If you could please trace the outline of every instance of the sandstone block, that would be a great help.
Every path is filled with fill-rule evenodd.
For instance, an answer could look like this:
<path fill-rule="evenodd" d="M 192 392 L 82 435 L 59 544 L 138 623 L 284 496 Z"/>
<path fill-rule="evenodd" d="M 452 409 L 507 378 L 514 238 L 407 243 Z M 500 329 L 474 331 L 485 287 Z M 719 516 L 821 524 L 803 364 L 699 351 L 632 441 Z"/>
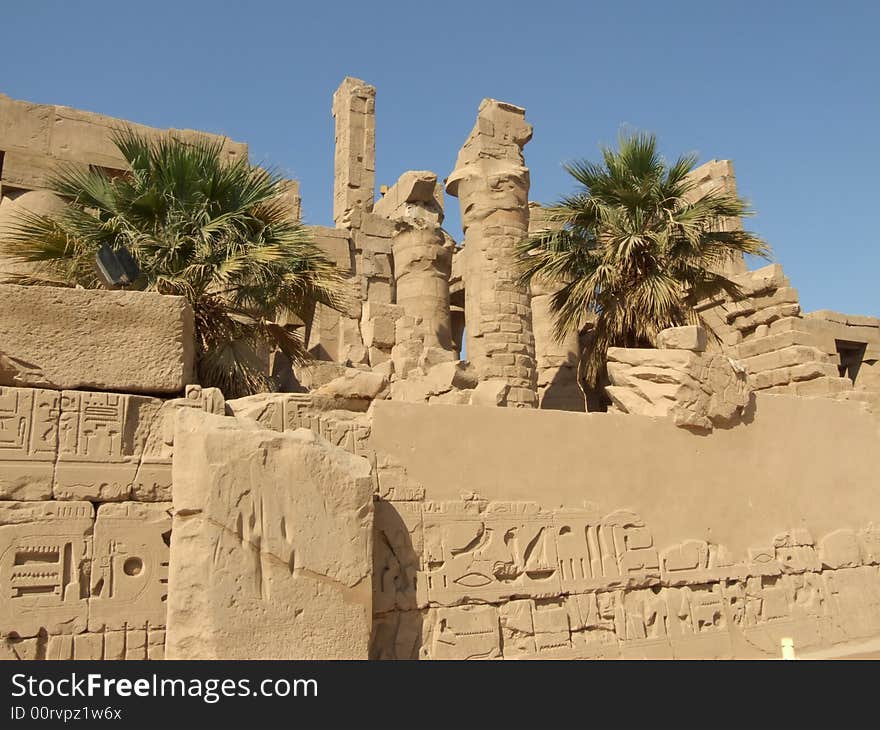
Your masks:
<path fill-rule="evenodd" d="M 243 429 L 233 418 L 187 416 L 179 420 L 176 436 L 173 536 L 171 547 L 166 654 L 170 659 L 354 659 L 367 657 L 372 618 L 371 581 L 373 512 L 373 489 L 369 462 L 335 447 L 305 430 L 281 433 L 260 429 Z"/>
<path fill-rule="evenodd" d="M 100 505 L 94 527 L 94 546 L 91 572 L 89 610 L 89 631 L 119 630 L 129 628 L 158 628 L 165 627 L 172 504 L 168 503 L 144 504 L 133 502 Z"/>
<path fill-rule="evenodd" d="M 88 615 L 89 566 L 92 556 L 94 509 L 89 502 L 10 501 L 0 503 L 0 575 L 3 583 L 0 595 L 0 637 L 14 633 L 21 637 L 35 637 L 42 631 L 51 634 L 76 634 L 86 630 Z"/>
<path fill-rule="evenodd" d="M 61 389 L 83 388 L 138 393 L 171 394 L 181 392 L 193 377 L 194 347 L 194 326 L 192 309 L 183 298 L 150 293 L 0 285 L 0 384 Z"/>
<path fill-rule="evenodd" d="M 470 404 L 480 406 L 501 406 L 505 405 L 510 386 L 506 381 L 500 380 L 486 380 L 479 383 L 471 393 Z"/>
<path fill-rule="evenodd" d="M 362 370 L 348 369 L 345 374 L 323 385 L 315 391 L 316 395 L 329 397 L 340 402 L 341 407 L 351 407 L 357 410 L 365 410 L 371 401 L 380 395 L 388 384 L 387 379 L 380 373 Z"/>
<path fill-rule="evenodd" d="M 476 388 L 478 383 L 478 376 L 474 367 L 465 361 L 442 362 L 433 366 L 424 377 L 430 395 L 438 395 L 453 389 L 468 390 Z"/>
<path fill-rule="evenodd" d="M 329 260 L 333 261 L 344 274 L 353 273 L 353 266 L 351 244 L 349 230 L 319 226 L 307 226 L 315 243 Z"/>
<path fill-rule="evenodd" d="M 48 154 L 52 121 L 54 116 L 54 107 L 14 100 L 7 96 L 0 94 L 0 149 L 7 150 L 18 148 Z"/>
<path fill-rule="evenodd" d="M 611 384 L 605 390 L 617 410 L 626 413 L 656 417 L 669 416 L 677 426 L 707 430 L 734 425 L 743 412 L 750 399 L 750 391 L 745 371 L 740 365 L 721 354 L 704 353 L 699 354 L 686 350 L 658 350 L 614 348 L 613 358 L 609 354 L 608 373 Z M 674 357 L 658 358 L 656 354 L 665 355 L 673 352 Z M 681 352 L 689 356 L 682 359 Z"/>
<path fill-rule="evenodd" d="M 693 325 L 689 326 L 672 327 L 662 331 L 657 335 L 656 345 L 660 349 L 678 349 L 689 350 L 695 352 L 701 352 L 706 349 L 707 341 L 706 331 L 700 326 Z"/>

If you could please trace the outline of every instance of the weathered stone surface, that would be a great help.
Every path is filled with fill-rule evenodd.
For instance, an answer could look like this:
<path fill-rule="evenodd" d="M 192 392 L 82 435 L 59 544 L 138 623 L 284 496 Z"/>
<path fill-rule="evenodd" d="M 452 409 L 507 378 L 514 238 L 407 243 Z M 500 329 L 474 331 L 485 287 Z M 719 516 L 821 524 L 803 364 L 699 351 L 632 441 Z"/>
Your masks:
<path fill-rule="evenodd" d="M 333 216 L 337 226 L 341 226 L 354 209 L 371 210 L 373 206 L 375 178 L 375 88 L 356 78 L 346 76 L 333 96 L 333 115 L 335 119 L 335 162 Z"/>
<path fill-rule="evenodd" d="M 0 284 L 0 385 L 60 389 L 85 388 L 125 392 L 167 394 L 180 393 L 193 378 L 194 328 L 192 309 L 183 298 L 142 292 L 91 290 L 45 287 L 27 287 Z"/>
<path fill-rule="evenodd" d="M 704 354 L 683 349 L 666 350 L 610 348 L 608 352 L 608 373 L 611 384 L 605 389 L 617 410 L 626 413 L 658 417 L 669 416 L 679 426 L 710 431 L 715 426 L 732 426 L 742 414 L 749 401 L 750 393 L 746 373 L 742 367 L 724 355 L 708 353 Z M 686 342 L 697 342 L 698 338 L 692 332 Z"/>
<path fill-rule="evenodd" d="M 94 509 L 89 502 L 9 501 L 0 503 L 0 580 L 2 584 L 0 595 L 0 637 L 14 633 L 21 637 L 35 637 L 41 630 L 51 634 L 75 634 L 86 630 L 88 618 L 89 568 L 92 555 L 92 540 Z"/>
<path fill-rule="evenodd" d="M 369 403 L 383 392 L 388 384 L 387 379 L 379 372 L 348 369 L 345 374 L 319 387 L 314 393 L 319 396 L 324 396 L 339 401 L 341 408 L 351 408 L 355 410 L 365 410 Z"/>
<path fill-rule="evenodd" d="M 0 499 L 39 500 L 53 498 L 63 500 L 120 501 L 129 499 L 158 502 L 171 498 L 171 457 L 173 453 L 173 416 L 181 407 L 222 414 L 226 408 L 218 389 L 188 386 L 187 397 L 166 401 L 144 396 L 86 391 L 54 391 L 39 389 L 0 387 Z"/>
<path fill-rule="evenodd" d="M 555 331 L 555 316 L 552 306 L 552 298 L 561 286 L 533 279 L 530 286 L 530 305 L 535 345 L 538 403 L 540 409 L 585 411 L 585 399 L 577 380 L 577 368 L 580 350 L 578 332 L 567 334 L 562 340 L 557 338 Z M 529 235 L 536 235 L 548 232 L 559 224 L 547 220 L 546 211 L 537 203 L 529 202 Z M 516 313 L 518 305 L 510 304 L 507 309 Z"/>
<path fill-rule="evenodd" d="M 696 352 L 702 352 L 706 349 L 707 341 L 707 336 L 704 328 L 694 325 L 668 328 L 657 334 L 656 345 L 658 349 L 681 349 Z"/>
<path fill-rule="evenodd" d="M 168 658 L 279 659 L 366 659 L 371 625 L 372 487 L 369 462 L 338 449 L 308 431 L 282 433 L 256 428 L 248 429 L 236 420 L 183 413 L 176 434 L 174 514 L 169 587 L 167 650 Z"/>
<path fill-rule="evenodd" d="M 470 405 L 495 407 L 503 406 L 510 386 L 505 381 L 499 380 L 486 380 L 479 383 L 472 393 L 470 400 Z"/>
<path fill-rule="evenodd" d="M 693 187 L 686 195 L 687 199 L 694 200 L 709 193 L 737 196 L 737 186 L 733 163 L 731 160 L 711 160 L 692 170 L 688 177 Z M 736 253 L 719 268 L 721 272 L 727 275 L 744 273 L 747 268 L 742 253 Z M 722 231 L 733 231 L 742 230 L 743 226 L 740 218 L 732 217 L 723 219 L 718 227 Z"/>
<path fill-rule="evenodd" d="M 171 518 L 171 503 L 141 504 L 136 501 L 101 505 L 98 509 L 94 527 L 94 544 L 91 571 L 88 631 L 95 632 L 133 628 L 164 628 L 166 618 L 169 548 L 172 523 Z"/>
<path fill-rule="evenodd" d="M 447 193 L 459 198 L 465 239 L 463 249 L 462 276 L 466 290 L 465 304 L 467 355 L 484 380 L 506 380 L 509 387 L 505 395 L 509 406 L 534 407 L 537 403 L 535 345 L 532 331 L 529 289 L 518 282 L 519 269 L 515 259 L 515 246 L 528 235 L 529 219 L 528 199 L 529 172 L 524 163 L 522 148 L 531 139 L 532 128 L 525 120 L 524 108 L 486 98 L 480 105 L 476 124 L 458 155 L 455 169 L 446 180 Z M 520 361 L 511 365 L 498 362 L 513 354 L 521 355 Z"/>
<path fill-rule="evenodd" d="M 478 377 L 475 368 L 465 361 L 446 361 L 432 366 L 425 372 L 412 373 L 405 379 L 392 383 L 390 393 L 391 399 L 409 402 L 426 402 L 434 397 L 459 391 L 462 395 L 452 395 L 441 402 L 454 403 L 469 403 L 470 391 L 477 387 Z"/>

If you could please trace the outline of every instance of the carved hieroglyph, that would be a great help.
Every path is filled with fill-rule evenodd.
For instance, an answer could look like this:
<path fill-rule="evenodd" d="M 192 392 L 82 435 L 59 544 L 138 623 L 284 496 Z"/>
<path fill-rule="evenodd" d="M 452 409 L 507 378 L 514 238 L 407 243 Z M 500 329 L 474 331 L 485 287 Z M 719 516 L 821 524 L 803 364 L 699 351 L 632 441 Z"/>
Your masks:
<path fill-rule="evenodd" d="M 175 438 L 173 538 L 171 548 L 167 649 L 168 658 L 283 659 L 366 658 L 371 624 L 371 595 L 372 485 L 369 462 L 337 448 L 309 432 L 278 433 L 228 419 L 181 411 Z"/>
<path fill-rule="evenodd" d="M 536 406 L 535 346 L 532 330 L 529 290 L 517 282 L 518 272 L 514 257 L 514 246 L 527 235 L 529 222 L 528 198 L 529 172 L 524 163 L 522 148 L 531 138 L 532 128 L 524 119 L 525 109 L 486 98 L 480 106 L 476 125 L 459 153 L 455 169 L 447 180 L 447 192 L 459 198 L 465 235 L 462 273 L 466 294 L 465 308 L 467 357 L 476 365 L 482 380 L 498 380 L 508 386 L 505 398 L 507 406 Z"/>
<path fill-rule="evenodd" d="M 74 658 L 64 646 L 74 642 L 85 647 L 77 658 L 105 658 L 102 653 L 95 657 L 95 641 L 103 653 L 104 636 L 121 635 L 120 656 L 112 649 L 106 658 L 137 658 L 136 644 L 146 646 L 159 640 L 159 648 L 152 651 L 152 659 L 160 655 L 165 642 L 157 639 L 161 631 L 164 638 L 171 519 L 169 503 L 144 503 L 128 502 L 101 505 L 97 511 L 90 502 L 68 501 L 0 501 L 0 639 L 24 652 L 30 644 L 20 645 L 19 640 L 34 639 L 32 650 L 42 658 Z M 137 630 L 129 643 L 125 643 L 125 632 Z M 74 637 L 65 644 L 59 637 Z M 80 639 L 85 633 L 93 638 Z"/>
<path fill-rule="evenodd" d="M 620 510 L 604 515 L 592 508 L 544 511 L 535 503 L 468 500 L 457 502 L 379 502 L 377 511 L 374 569 L 376 614 L 372 655 L 376 658 L 560 658 L 637 657 L 696 658 L 778 655 L 780 637 L 793 637 L 799 650 L 877 635 L 880 628 L 880 530 L 871 525 L 861 530 L 837 530 L 816 542 L 803 527 L 783 532 L 737 561 L 723 546 L 696 539 L 659 549 L 648 526 L 632 511 Z"/>
<path fill-rule="evenodd" d="M 94 542 L 90 584 L 89 620 L 88 625 L 90 633 L 131 628 L 160 629 L 165 627 L 168 586 L 168 569 L 171 526 L 171 503 L 149 503 L 125 502 L 100 505 L 98 509 L 94 530 Z"/>
<path fill-rule="evenodd" d="M 33 389 L 0 387 L 0 499 L 35 500 L 50 499 L 52 494 L 58 438 L 58 425 L 61 394 L 55 391 Z"/>
<path fill-rule="evenodd" d="M 86 631 L 88 621 L 89 571 L 92 552 L 93 506 L 87 502 L 11 502 L 0 502 L 0 581 L 2 585 L 0 596 L 0 634 L 5 635 L 13 632 L 22 637 L 35 637 L 41 630 L 50 634 L 63 633 L 71 634 Z"/>

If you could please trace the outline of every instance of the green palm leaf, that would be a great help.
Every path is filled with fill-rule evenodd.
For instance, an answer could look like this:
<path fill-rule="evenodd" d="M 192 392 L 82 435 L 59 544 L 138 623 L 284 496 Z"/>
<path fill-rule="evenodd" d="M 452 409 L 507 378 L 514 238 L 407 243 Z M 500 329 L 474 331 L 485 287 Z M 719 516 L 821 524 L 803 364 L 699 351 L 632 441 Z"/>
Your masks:
<path fill-rule="evenodd" d="M 345 303 L 344 278 L 312 242 L 306 228 L 292 220 L 281 201 L 285 183 L 277 173 L 250 165 L 246 160 L 225 160 L 222 141 L 183 141 L 166 134 L 148 137 L 126 127 L 115 132 L 112 139 L 128 163 L 128 173 L 114 178 L 99 169 L 70 166 L 60 167 L 49 183 L 52 190 L 70 203 L 61 213 L 49 216 L 24 213 L 4 232 L 0 253 L 16 262 L 28 263 L 28 274 L 8 275 L 7 280 L 30 285 L 102 286 L 95 272 L 94 255 L 102 245 L 125 246 L 138 262 L 142 275 L 135 285 L 141 289 L 186 297 L 192 304 L 196 319 L 199 376 L 202 384 L 220 387 L 228 398 L 274 388 L 261 353 L 277 346 L 295 362 L 308 358 L 302 337 L 276 322 L 292 312 L 308 323 L 317 303 L 340 309 Z"/>

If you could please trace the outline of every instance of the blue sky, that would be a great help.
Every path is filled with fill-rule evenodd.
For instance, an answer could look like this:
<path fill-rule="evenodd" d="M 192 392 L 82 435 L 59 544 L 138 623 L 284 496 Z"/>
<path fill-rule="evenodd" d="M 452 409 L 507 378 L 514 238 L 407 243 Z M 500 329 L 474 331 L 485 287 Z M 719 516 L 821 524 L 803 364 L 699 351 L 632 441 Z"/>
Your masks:
<path fill-rule="evenodd" d="M 391 184 L 407 169 L 432 169 L 445 178 L 485 96 L 523 105 L 536 132 L 525 153 L 532 175 L 531 199 L 548 202 L 572 189 L 561 162 L 597 156 L 600 143 L 613 143 L 622 127 L 655 131 L 667 156 L 696 151 L 702 159 L 733 158 L 741 192 L 759 213 L 747 224 L 770 242 L 808 311 L 821 308 L 880 316 L 880 246 L 876 225 L 880 194 L 880 2 L 682 2 L 556 2 L 549 0 L 494 2 L 249 2 L 49 2 L 29 0 L 4 7 L 0 91 L 15 98 L 73 106 L 158 126 L 207 129 L 250 143 L 252 160 L 271 164 L 300 180 L 307 223 L 331 224 L 333 124 L 330 114 L 331 93 L 346 74 L 363 78 L 377 87 L 377 184 Z M 450 198 L 446 228 L 459 239 L 457 202 Z"/>

